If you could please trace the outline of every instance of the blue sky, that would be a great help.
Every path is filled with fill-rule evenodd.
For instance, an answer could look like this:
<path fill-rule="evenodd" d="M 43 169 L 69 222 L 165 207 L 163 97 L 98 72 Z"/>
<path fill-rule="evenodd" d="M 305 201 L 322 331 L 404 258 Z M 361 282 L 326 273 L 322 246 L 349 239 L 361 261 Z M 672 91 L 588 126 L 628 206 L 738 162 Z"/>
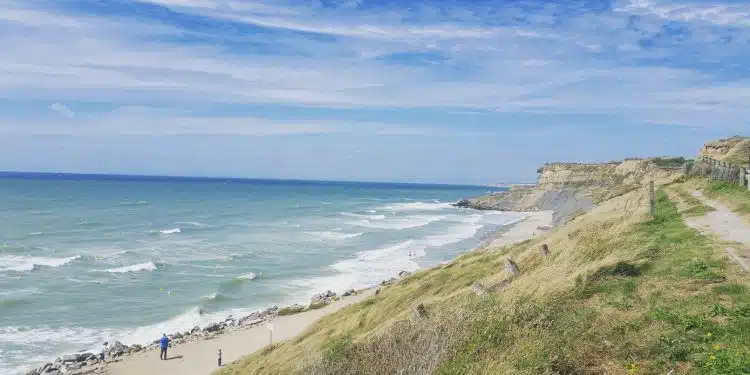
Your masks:
<path fill-rule="evenodd" d="M 587 1 L 245 0 L 0 0 L 0 170 L 85 172 L 465 183 L 533 181 L 537 166 L 547 161 L 602 161 L 645 155 L 693 155 L 706 140 L 750 131 L 750 3 L 739 1 L 677 1 L 663 0 Z"/>

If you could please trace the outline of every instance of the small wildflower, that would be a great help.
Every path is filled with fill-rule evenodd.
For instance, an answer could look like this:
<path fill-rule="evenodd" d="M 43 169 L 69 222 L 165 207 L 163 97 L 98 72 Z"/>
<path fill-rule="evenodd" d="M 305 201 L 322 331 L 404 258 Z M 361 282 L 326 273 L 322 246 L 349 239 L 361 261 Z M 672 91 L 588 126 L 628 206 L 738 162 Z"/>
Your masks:
<path fill-rule="evenodd" d="M 712 333 L 710 332 L 709 331 L 706 335 L 706 337 L 710 338 L 711 336 L 712 338 Z"/>
<path fill-rule="evenodd" d="M 713 355 L 711 355 L 710 358 L 712 360 L 716 360 L 716 357 Z"/>

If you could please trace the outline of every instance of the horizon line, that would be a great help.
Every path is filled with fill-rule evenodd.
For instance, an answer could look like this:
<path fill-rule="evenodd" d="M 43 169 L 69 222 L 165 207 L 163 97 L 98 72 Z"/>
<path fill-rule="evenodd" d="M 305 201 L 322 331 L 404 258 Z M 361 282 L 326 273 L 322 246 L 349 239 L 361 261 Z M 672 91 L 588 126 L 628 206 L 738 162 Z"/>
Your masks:
<path fill-rule="evenodd" d="M 48 177 L 60 179 L 72 179 L 78 177 L 89 178 L 93 180 L 128 180 L 132 181 L 165 180 L 173 180 L 202 181 L 208 182 L 213 181 L 236 182 L 276 182 L 325 184 L 329 183 L 338 184 L 364 184 L 397 185 L 430 186 L 457 187 L 474 187 L 507 188 L 513 185 L 530 184 L 526 182 L 502 183 L 483 183 L 479 184 L 459 183 L 419 182 L 387 181 L 357 180 L 337 180 L 290 178 L 246 177 L 214 176 L 199 176 L 151 174 L 104 173 L 58 172 L 14 171 L 0 171 L 0 178 L 32 178 L 37 177 L 41 179 Z"/>

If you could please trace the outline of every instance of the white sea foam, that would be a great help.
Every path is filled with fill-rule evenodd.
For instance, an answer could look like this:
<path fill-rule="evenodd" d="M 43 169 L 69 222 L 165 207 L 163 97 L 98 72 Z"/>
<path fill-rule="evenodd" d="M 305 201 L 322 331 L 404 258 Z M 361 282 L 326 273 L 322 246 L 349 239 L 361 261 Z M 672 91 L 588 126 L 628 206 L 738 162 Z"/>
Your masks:
<path fill-rule="evenodd" d="M 354 238 L 360 236 L 364 234 L 363 232 L 351 233 L 345 233 L 334 231 L 323 231 L 319 232 L 306 232 L 310 235 L 323 240 L 340 240 Z"/>
<path fill-rule="evenodd" d="M 67 264 L 81 257 L 80 255 L 64 258 L 50 258 L 46 257 L 24 256 L 6 255 L 8 256 L 0 256 L 0 272 L 8 271 L 23 272 L 28 272 L 40 267 L 59 267 Z"/>
<path fill-rule="evenodd" d="M 413 216 L 396 217 L 381 221 L 363 220 L 357 221 L 355 224 L 359 226 L 371 228 L 382 229 L 401 230 L 425 226 L 437 221 L 444 220 L 447 216 L 443 215 L 411 215 Z"/>
<path fill-rule="evenodd" d="M 442 203 L 438 201 L 432 202 L 420 202 L 398 203 L 387 205 L 381 209 L 394 212 L 423 211 L 434 211 L 447 209 L 452 208 L 451 203 Z"/>
<path fill-rule="evenodd" d="M 190 225 L 196 227 L 203 227 L 207 225 L 205 224 L 200 222 L 194 221 L 178 221 L 180 222 L 175 222 L 175 224 L 186 225 Z"/>
<path fill-rule="evenodd" d="M 257 278 L 257 276 L 255 273 L 251 272 L 250 273 L 244 274 L 237 277 L 237 279 L 249 280 L 253 280 Z"/>
<path fill-rule="evenodd" d="M 360 214 L 348 212 L 342 212 L 341 215 L 349 217 L 351 217 L 370 220 L 382 220 L 386 218 L 386 216 L 384 215 L 370 215 Z M 377 211 L 371 210 L 372 212 L 370 213 L 374 213 Z"/>
<path fill-rule="evenodd" d="M 150 202 L 143 200 L 139 200 L 141 201 L 126 201 L 120 202 L 120 205 L 123 206 L 131 206 L 146 205 Z"/>
<path fill-rule="evenodd" d="M 166 229 L 157 231 L 162 234 L 172 234 L 181 233 L 181 229 L 179 228 L 174 228 L 170 229 Z"/>
<path fill-rule="evenodd" d="M 152 262 L 138 264 L 134 265 L 115 268 L 106 270 L 106 272 L 115 273 L 123 273 L 143 271 L 152 271 L 157 270 L 157 266 Z"/>

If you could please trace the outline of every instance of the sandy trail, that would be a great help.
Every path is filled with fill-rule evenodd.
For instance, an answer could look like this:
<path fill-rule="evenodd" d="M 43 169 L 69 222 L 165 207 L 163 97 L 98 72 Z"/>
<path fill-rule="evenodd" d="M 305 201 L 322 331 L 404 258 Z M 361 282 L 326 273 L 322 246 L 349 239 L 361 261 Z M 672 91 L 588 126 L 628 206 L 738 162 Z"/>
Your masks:
<path fill-rule="evenodd" d="M 728 247 L 726 251 L 744 270 L 750 272 L 750 228 L 742 218 L 725 205 L 717 201 L 706 198 L 701 192 L 696 191 L 691 194 L 702 202 L 702 203 L 715 209 L 716 210 L 700 217 L 689 218 L 686 220 L 689 225 L 694 228 L 705 234 L 709 233 L 717 235 L 721 239 L 725 241 L 736 242 L 742 245 L 740 248 Z"/>

